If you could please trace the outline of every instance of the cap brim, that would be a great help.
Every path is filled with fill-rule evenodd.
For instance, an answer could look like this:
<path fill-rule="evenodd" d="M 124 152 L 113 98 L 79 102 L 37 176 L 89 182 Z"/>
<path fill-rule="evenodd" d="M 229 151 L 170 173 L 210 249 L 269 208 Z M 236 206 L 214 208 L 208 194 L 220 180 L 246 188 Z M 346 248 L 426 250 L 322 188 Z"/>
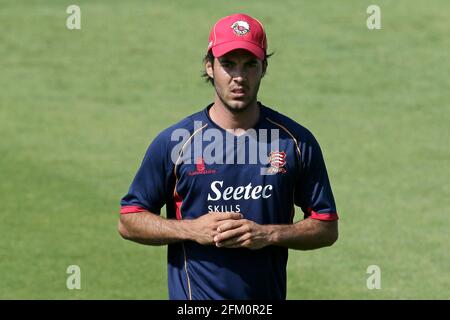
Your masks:
<path fill-rule="evenodd" d="M 249 51 L 259 59 L 263 61 L 265 57 L 265 53 L 263 49 L 262 49 L 258 46 L 250 42 L 246 41 L 232 41 L 220 44 L 213 47 L 212 50 L 214 57 L 220 57 L 226 54 L 231 51 L 239 49 L 243 49 Z"/>

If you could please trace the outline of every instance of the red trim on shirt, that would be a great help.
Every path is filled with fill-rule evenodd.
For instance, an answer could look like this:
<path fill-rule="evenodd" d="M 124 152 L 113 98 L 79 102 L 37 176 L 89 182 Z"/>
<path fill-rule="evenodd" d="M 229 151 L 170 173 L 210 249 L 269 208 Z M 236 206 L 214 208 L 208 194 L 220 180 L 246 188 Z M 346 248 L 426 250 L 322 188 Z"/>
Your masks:
<path fill-rule="evenodd" d="M 177 220 L 182 220 L 181 208 L 183 200 L 178 194 L 175 190 L 174 195 L 175 206 L 176 212 L 176 216 Z"/>
<path fill-rule="evenodd" d="M 122 206 L 120 210 L 120 214 L 128 214 L 133 213 L 144 212 L 149 211 L 139 206 Z"/>
<path fill-rule="evenodd" d="M 340 219 L 337 213 L 317 213 L 317 212 L 312 210 L 312 208 L 308 208 L 308 217 L 314 219 L 328 221 L 332 221 Z"/>

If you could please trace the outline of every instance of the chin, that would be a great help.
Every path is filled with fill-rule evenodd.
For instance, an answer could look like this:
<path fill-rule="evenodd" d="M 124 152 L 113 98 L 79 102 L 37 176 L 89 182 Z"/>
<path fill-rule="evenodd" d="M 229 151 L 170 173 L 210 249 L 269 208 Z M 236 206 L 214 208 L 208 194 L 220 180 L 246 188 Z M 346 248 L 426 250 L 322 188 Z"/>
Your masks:
<path fill-rule="evenodd" d="M 250 105 L 250 102 L 245 100 L 240 101 L 238 100 L 229 100 L 226 105 L 230 111 L 237 112 L 242 112 L 246 110 L 247 110 Z"/>

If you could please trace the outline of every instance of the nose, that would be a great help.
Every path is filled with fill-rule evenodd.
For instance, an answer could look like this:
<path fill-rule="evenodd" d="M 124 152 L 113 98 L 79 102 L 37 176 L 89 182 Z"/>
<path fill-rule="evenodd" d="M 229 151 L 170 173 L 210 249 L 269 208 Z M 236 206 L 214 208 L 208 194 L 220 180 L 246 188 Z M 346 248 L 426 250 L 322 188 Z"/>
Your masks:
<path fill-rule="evenodd" d="M 246 68 L 238 67 L 233 70 L 232 77 L 235 82 L 241 83 L 246 81 L 247 77 L 247 71 L 244 69 Z"/>
<path fill-rule="evenodd" d="M 237 76 L 233 78 L 233 81 L 239 84 L 243 84 L 245 82 L 245 78 L 242 76 Z"/>
<path fill-rule="evenodd" d="M 247 75 L 245 73 L 241 72 L 242 73 L 237 73 L 234 75 L 233 76 L 233 81 L 237 82 L 238 83 L 244 83 L 247 79 Z"/>

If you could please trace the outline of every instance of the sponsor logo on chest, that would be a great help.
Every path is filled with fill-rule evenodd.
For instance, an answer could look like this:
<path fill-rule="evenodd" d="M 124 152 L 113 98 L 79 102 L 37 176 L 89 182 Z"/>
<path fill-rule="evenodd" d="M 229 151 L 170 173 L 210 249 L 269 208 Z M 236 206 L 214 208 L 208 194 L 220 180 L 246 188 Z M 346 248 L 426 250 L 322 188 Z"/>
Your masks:
<path fill-rule="evenodd" d="M 224 187 L 223 181 L 213 181 L 210 186 L 211 192 L 208 192 L 207 201 L 234 200 L 242 200 L 240 199 L 248 200 L 250 199 L 255 200 L 262 198 L 263 199 L 271 198 L 272 194 L 273 186 L 269 184 L 264 186 L 260 185 L 254 186 L 250 183 L 245 186 L 238 186 L 236 187 L 232 186 Z"/>

